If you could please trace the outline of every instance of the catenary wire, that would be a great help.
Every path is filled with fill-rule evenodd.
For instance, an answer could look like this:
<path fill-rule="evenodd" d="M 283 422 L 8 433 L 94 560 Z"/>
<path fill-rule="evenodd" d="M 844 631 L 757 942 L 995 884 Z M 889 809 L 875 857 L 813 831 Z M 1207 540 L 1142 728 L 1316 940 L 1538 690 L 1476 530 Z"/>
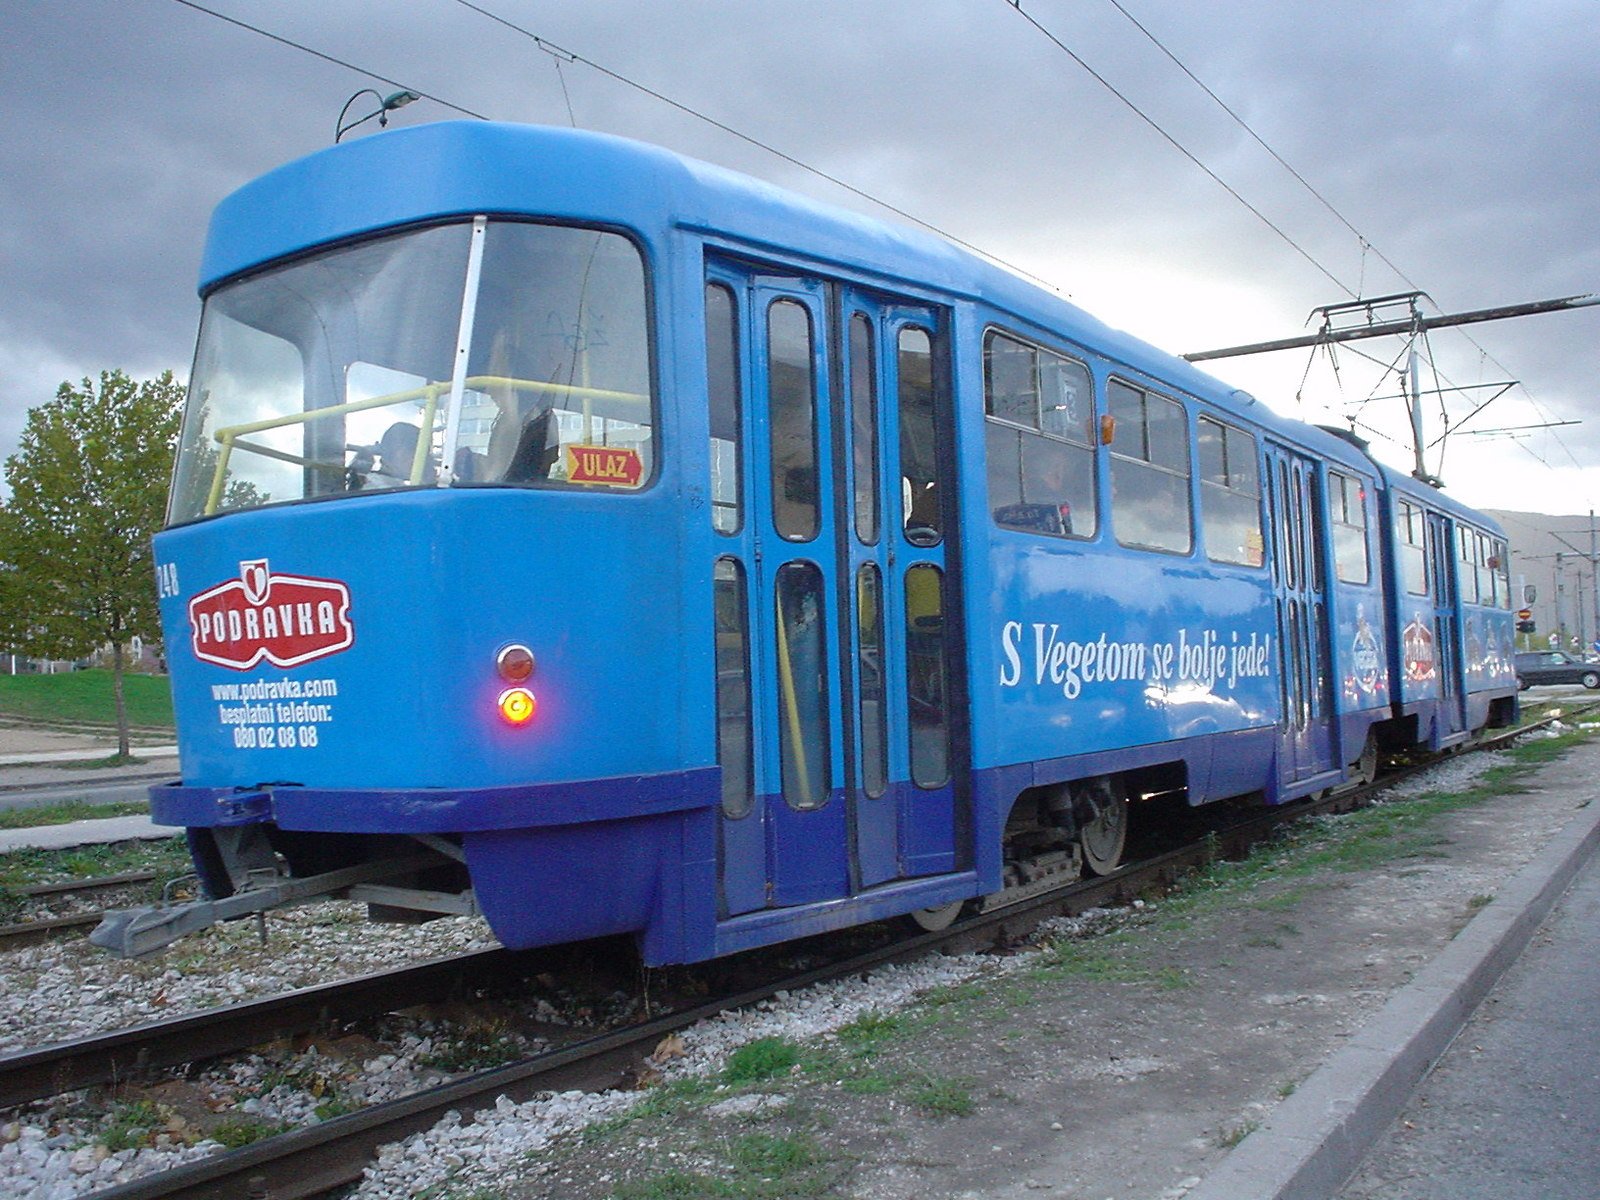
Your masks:
<path fill-rule="evenodd" d="M 583 65 L 757 148 L 940 236 L 987 259 L 1054 291 L 1062 290 L 1054 283 L 990 252 L 867 191 L 711 116 L 594 60 L 558 45 L 526 28 L 470 0 L 455 0 L 458 4 L 532 41 L 539 49 L 560 59 Z"/>
<path fill-rule="evenodd" d="M 464 115 L 478 119 L 488 119 L 482 114 L 447 100 L 436 94 L 424 91 L 327 53 L 204 6 L 193 0 L 175 0 L 178 4 L 307 54 L 329 63 L 393 86 L 416 92 L 419 98 L 424 98 Z"/>
<path fill-rule="evenodd" d="M 1371 251 L 1406 285 L 1416 291 L 1425 291 L 1410 276 L 1373 243 L 1329 200 L 1257 133 L 1255 129 L 1202 80 L 1168 47 L 1118 0 L 1107 1 L 1314 197 L 1358 240 L 1363 252 Z M 1512 377 L 1516 374 L 1491 355 L 1466 329 L 1455 331 L 1505 374 Z M 1545 422 L 1550 420 L 1528 388 L 1518 379 L 1517 385 L 1532 408 Z M 1581 465 L 1558 434 L 1551 434 L 1576 467 Z"/>
<path fill-rule="evenodd" d="M 1021 0 L 1003 1 L 1061 51 L 1069 57 L 1147 125 L 1271 230 L 1317 270 L 1350 297 L 1355 298 L 1356 294 L 1352 289 L 1239 192 L 1222 178 L 1161 125 L 1040 22 L 1022 7 Z"/>

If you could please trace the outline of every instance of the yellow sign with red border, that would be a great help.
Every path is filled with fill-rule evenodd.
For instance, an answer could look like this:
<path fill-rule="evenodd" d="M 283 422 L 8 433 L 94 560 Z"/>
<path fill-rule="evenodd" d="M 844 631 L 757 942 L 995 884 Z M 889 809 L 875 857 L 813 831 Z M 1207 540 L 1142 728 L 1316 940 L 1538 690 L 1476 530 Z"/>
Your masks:
<path fill-rule="evenodd" d="M 567 479 L 571 483 L 633 487 L 638 487 L 644 473 L 641 454 L 635 448 L 597 445 L 570 444 L 565 447 Z"/>

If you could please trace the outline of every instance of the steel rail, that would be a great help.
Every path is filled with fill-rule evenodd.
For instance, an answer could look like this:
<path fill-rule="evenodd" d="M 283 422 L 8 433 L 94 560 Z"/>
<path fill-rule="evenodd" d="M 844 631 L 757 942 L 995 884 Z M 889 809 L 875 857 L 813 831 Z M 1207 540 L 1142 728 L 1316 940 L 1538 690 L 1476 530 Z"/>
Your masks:
<path fill-rule="evenodd" d="M 96 925 L 105 914 L 100 910 L 85 910 L 80 912 L 38 918 L 0 925 L 0 951 L 37 943 L 59 933 Z M 98 877 L 55 883 L 30 885 L 13 889 L 15 895 L 33 898 L 40 898 L 71 893 L 99 891 L 151 882 L 158 878 L 154 871 L 140 871 L 112 876 Z"/>
<path fill-rule="evenodd" d="M 1436 759 L 1402 769 L 1373 783 L 1278 807 L 1213 833 L 1197 842 L 1096 878 L 957 921 L 945 930 L 924 933 L 698 1006 L 534 1056 L 516 1063 L 276 1136 L 251 1145 L 92 1193 L 92 1200 L 232 1200 L 244 1196 L 291 1200 L 324 1195 L 359 1179 L 379 1147 L 428 1128 L 453 1110 L 466 1116 L 504 1096 L 516 1103 L 545 1091 L 615 1086 L 668 1035 L 726 1011 L 749 1007 L 778 993 L 859 974 L 939 948 L 961 951 L 1016 934 L 1020 925 L 1130 899 L 1221 857 L 1236 857 L 1283 825 L 1306 816 L 1353 809 L 1374 794 L 1440 761 Z M 1473 744 L 1472 749 L 1490 748 L 1552 722 L 1552 717 Z M 450 967 L 455 959 L 430 966 Z"/>
<path fill-rule="evenodd" d="M 502 976 L 512 953 L 497 947 L 304 989 L 175 1018 L 0 1056 L 0 1109 L 89 1086 L 138 1079 L 158 1069 L 201 1061 L 348 1020 L 444 999 Z"/>

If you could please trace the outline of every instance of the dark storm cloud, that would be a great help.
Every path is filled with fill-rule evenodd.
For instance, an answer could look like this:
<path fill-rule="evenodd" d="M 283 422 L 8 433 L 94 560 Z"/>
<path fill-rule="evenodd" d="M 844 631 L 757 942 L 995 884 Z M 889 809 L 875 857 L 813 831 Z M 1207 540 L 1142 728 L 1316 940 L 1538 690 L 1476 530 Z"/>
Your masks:
<path fill-rule="evenodd" d="M 1174 351 L 1296 333 L 1311 307 L 1345 298 L 1343 291 L 1033 29 L 1006 0 L 784 5 L 704 0 L 571 5 L 493 0 L 484 7 L 817 166 L 1057 284 L 1082 304 Z M 1600 287 L 1593 180 L 1600 176 L 1600 88 L 1592 71 L 1600 36 L 1587 4 L 1546 2 L 1181 5 L 1174 0 L 1124 0 L 1124 4 L 1438 304 L 1456 311 Z M 11 452 L 26 409 L 48 398 L 59 381 L 119 365 L 139 374 L 186 369 L 198 307 L 193 282 L 208 211 L 224 194 L 253 176 L 329 142 L 340 104 L 359 87 L 384 85 L 165 0 L 0 5 L 0 37 L 13 51 L 0 81 L 0 211 L 0 454 Z M 871 203 L 578 63 L 561 64 L 523 37 L 451 0 L 422 0 L 402 7 L 211 0 L 218 9 L 498 120 L 567 122 L 647 139 L 872 213 Z M 1408 287 L 1190 82 L 1108 1 L 1029 0 L 1022 6 L 1241 193 L 1346 286 L 1374 294 Z M 1477 327 L 1472 337 L 1521 378 L 1546 413 L 1580 416 L 1596 366 L 1600 311 Z M 1579 426 L 1519 447 L 1495 442 L 1471 479 L 1555 480 L 1520 468 L 1600 462 L 1600 434 Z M 1214 368 L 1286 408 L 1306 364 L 1302 355 Z M 1500 377 L 1463 336 L 1435 335 L 1439 365 L 1458 383 Z M 456 115 L 426 100 L 395 116 L 400 125 Z M 1507 424 L 1538 419 L 1521 393 L 1499 402 Z M 1504 507 L 1543 508 L 1541 498 L 1518 494 Z"/>

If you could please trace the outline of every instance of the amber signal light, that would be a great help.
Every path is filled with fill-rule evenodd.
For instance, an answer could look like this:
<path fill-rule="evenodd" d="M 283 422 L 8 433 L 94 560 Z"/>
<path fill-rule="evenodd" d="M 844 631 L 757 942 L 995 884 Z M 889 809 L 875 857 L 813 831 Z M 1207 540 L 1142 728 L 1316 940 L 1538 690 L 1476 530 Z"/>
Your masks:
<path fill-rule="evenodd" d="M 524 688 L 517 687 L 504 690 L 498 700 L 498 708 L 503 719 L 512 726 L 520 726 L 530 721 L 537 711 L 537 701 L 531 692 Z"/>

